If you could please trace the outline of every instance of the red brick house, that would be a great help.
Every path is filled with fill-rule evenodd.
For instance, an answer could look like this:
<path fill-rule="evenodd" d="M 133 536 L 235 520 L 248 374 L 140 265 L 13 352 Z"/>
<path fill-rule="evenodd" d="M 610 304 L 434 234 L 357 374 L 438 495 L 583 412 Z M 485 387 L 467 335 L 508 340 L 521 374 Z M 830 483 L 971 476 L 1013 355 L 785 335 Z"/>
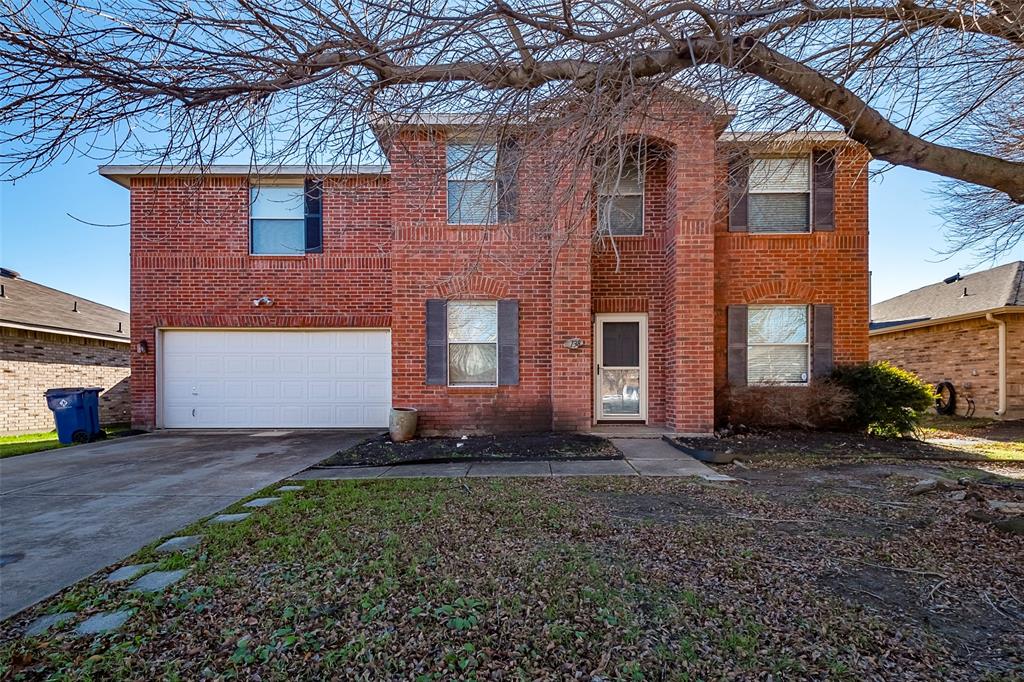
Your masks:
<path fill-rule="evenodd" d="M 100 387 L 100 421 L 104 426 L 128 422 L 130 418 L 130 340 L 129 313 L 27 280 L 11 269 L 0 267 L 0 435 L 48 431 L 54 428 L 54 418 L 43 395 L 47 389 L 63 387 Z"/>
<path fill-rule="evenodd" d="M 716 391 L 731 384 L 768 380 L 807 385 L 839 363 L 868 358 L 867 153 L 838 133 L 801 133 L 772 138 L 723 133 L 731 113 L 676 105 L 625 132 L 629 151 L 614 177 L 567 179 L 550 138 L 527 127 L 494 137 L 462 117 L 435 116 L 377 130 L 388 167 L 280 167 L 264 172 L 229 165 L 209 168 L 106 166 L 99 172 L 131 190 L 133 420 L 142 427 L 222 427 L 385 426 L 390 405 L 419 408 L 423 432 L 587 429 L 598 422 L 648 423 L 681 432 L 710 432 L 716 418 Z M 552 203 L 559 191 L 571 199 Z"/>
<path fill-rule="evenodd" d="M 885 360 L 916 373 L 925 380 L 936 385 L 945 382 L 953 386 L 953 396 L 944 386 L 943 399 L 952 403 L 946 407 L 960 415 L 1014 419 L 1024 418 L 1024 261 L 1014 261 L 991 269 L 962 276 L 957 274 L 943 281 L 905 293 L 872 306 L 870 353 L 872 360 Z"/>

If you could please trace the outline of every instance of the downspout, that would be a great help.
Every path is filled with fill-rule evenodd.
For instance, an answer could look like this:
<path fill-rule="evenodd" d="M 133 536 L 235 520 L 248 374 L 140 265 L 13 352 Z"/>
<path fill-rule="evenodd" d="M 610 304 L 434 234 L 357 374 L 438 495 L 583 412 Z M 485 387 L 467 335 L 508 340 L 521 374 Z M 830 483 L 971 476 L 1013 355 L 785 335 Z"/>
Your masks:
<path fill-rule="evenodd" d="M 998 337 L 998 408 L 995 412 L 995 416 L 1001 416 L 1005 414 L 1006 410 L 1006 324 L 1004 320 L 998 319 L 991 313 L 986 313 L 986 320 L 999 326 Z"/>

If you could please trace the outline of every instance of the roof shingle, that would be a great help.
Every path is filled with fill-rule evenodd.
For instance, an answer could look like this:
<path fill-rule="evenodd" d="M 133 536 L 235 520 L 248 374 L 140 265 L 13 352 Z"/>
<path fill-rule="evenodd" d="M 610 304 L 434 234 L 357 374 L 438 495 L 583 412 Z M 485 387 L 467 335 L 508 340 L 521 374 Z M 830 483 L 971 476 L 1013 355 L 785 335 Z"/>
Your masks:
<path fill-rule="evenodd" d="M 130 342 L 129 313 L 104 305 L 18 277 L 0 276 L 0 284 L 3 284 L 4 295 L 0 300 L 0 326 L 13 325 L 53 332 L 100 337 L 126 342 Z"/>
<path fill-rule="evenodd" d="M 984 271 L 970 274 L 950 283 L 941 282 L 923 287 L 873 305 L 871 329 L 875 330 L 915 323 L 974 314 L 1009 306 L 1024 306 L 1024 261 L 1015 261 Z"/>

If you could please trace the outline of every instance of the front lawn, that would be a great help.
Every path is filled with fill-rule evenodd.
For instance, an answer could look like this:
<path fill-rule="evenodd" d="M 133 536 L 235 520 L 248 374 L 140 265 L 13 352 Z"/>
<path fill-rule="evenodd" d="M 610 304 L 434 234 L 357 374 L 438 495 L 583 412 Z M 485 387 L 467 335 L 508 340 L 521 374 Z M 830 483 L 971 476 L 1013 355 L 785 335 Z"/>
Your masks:
<path fill-rule="evenodd" d="M 53 431 L 7 436 L 0 436 L 0 459 L 42 451 L 67 447 L 73 447 L 73 445 L 63 445 L 57 441 L 57 432 Z M 141 432 L 132 430 L 129 424 L 119 424 L 103 427 L 109 437 L 117 437 L 136 434 Z"/>
<path fill-rule="evenodd" d="M 804 468 L 736 470 L 743 483 L 717 486 L 684 479 L 460 479 L 314 482 L 236 525 L 196 525 L 184 531 L 204 536 L 196 552 L 159 559 L 149 548 L 124 563 L 160 560 L 165 568 L 190 568 L 188 576 L 163 594 L 143 596 L 104 583 L 104 574 L 78 584 L 1 627 L 0 677 L 12 679 L 468 679 L 691 680 L 695 679 L 1010 680 L 1024 676 L 1023 540 L 967 516 L 977 499 L 953 500 L 945 493 L 910 495 L 919 478 L 945 473 L 932 463 L 889 467 L 873 463 Z M 124 608 L 136 610 L 120 632 L 96 638 L 72 636 L 71 628 L 91 613 Z M 22 628 L 40 613 L 77 610 L 76 618 L 39 638 L 20 639 Z M 1011 478 L 978 489 L 988 499 L 1024 500 Z M 1024 477 L 1024 468 L 1003 465 L 1011 475 Z"/>

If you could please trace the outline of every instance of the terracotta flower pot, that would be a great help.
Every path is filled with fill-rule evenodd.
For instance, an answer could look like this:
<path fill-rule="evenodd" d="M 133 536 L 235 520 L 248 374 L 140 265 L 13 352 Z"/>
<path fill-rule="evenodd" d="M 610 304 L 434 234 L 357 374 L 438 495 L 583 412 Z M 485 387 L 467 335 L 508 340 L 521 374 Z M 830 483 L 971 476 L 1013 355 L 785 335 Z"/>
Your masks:
<path fill-rule="evenodd" d="M 390 413 L 389 428 L 390 436 L 393 442 L 403 442 L 413 439 L 416 433 L 418 418 L 418 411 L 414 408 L 392 408 Z"/>

